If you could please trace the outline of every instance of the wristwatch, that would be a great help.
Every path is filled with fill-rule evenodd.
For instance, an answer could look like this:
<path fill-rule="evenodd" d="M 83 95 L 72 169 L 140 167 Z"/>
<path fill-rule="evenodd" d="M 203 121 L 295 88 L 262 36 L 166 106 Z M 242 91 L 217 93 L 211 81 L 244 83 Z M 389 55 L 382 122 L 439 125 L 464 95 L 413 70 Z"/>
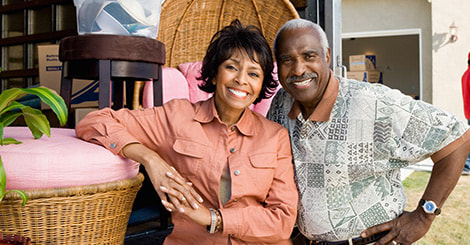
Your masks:
<path fill-rule="evenodd" d="M 421 199 L 419 203 L 419 207 L 420 205 L 426 213 L 431 214 L 438 215 L 441 213 L 441 209 L 437 207 L 437 206 L 433 201 Z"/>

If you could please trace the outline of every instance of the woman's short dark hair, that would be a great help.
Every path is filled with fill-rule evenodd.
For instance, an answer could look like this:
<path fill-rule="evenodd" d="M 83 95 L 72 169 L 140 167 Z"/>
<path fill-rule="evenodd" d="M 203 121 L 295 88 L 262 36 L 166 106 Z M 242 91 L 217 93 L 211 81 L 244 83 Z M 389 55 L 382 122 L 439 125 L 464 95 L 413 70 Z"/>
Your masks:
<path fill-rule="evenodd" d="M 239 20 L 235 19 L 231 24 L 218 31 L 212 38 L 203 61 L 201 76 L 197 78 L 203 82 L 198 87 L 209 94 L 215 92 L 216 86 L 211 82 L 216 76 L 220 65 L 231 57 L 236 50 L 245 50 L 252 61 L 260 64 L 264 74 L 264 78 L 260 94 L 257 99 L 253 102 L 255 104 L 266 98 L 270 98 L 274 93 L 278 85 L 277 81 L 273 79 L 272 72 L 274 67 L 272 53 L 269 45 L 267 41 L 264 37 L 260 29 L 253 25 L 243 26 Z M 257 56 L 258 60 L 255 60 L 255 55 Z"/>

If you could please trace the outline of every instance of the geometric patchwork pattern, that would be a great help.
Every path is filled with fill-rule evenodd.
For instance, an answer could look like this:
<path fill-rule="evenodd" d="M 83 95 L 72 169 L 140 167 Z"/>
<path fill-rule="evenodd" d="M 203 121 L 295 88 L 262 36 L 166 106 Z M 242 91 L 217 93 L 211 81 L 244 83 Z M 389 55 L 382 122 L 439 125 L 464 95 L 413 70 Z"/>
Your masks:
<path fill-rule="evenodd" d="M 334 241 L 359 236 L 361 231 L 368 227 L 388 221 L 402 213 L 406 203 L 400 177 L 400 168 L 404 167 L 422 160 L 458 138 L 468 129 L 467 124 L 456 119 L 456 117 L 422 101 L 416 101 L 398 91 L 379 84 L 373 84 L 340 78 L 338 95 L 329 120 L 325 122 L 305 120 L 301 113 L 294 119 L 290 119 L 286 116 L 289 112 L 294 100 L 284 89 L 280 89 L 272 101 L 267 118 L 279 123 L 288 129 L 291 141 L 294 162 L 295 176 L 300 196 L 297 223 L 301 232 L 309 239 Z"/>

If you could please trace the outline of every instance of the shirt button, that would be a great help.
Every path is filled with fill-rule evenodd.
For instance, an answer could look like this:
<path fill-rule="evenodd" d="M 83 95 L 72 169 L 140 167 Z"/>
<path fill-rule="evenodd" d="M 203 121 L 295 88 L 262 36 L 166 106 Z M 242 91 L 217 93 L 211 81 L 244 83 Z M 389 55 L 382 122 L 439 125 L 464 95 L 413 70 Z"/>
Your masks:
<path fill-rule="evenodd" d="M 240 172 L 238 169 L 234 171 L 234 173 L 237 177 L 240 173 Z"/>
<path fill-rule="evenodd" d="M 236 129 L 235 125 L 234 127 L 233 125 L 231 128 L 232 131 L 235 131 Z"/>
<path fill-rule="evenodd" d="M 115 143 L 111 143 L 110 146 L 111 150 L 112 149 L 116 148 L 116 144 Z"/>
<path fill-rule="evenodd" d="M 236 151 L 235 148 L 231 148 L 230 151 L 232 153 L 234 153 Z"/>

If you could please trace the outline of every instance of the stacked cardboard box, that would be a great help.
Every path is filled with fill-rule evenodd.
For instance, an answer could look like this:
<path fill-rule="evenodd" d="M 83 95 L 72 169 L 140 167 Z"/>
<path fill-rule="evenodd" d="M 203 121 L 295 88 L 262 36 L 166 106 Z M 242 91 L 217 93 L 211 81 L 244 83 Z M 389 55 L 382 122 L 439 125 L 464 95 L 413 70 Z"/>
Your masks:
<path fill-rule="evenodd" d="M 346 76 L 350 79 L 354 79 L 359 81 L 363 81 L 373 83 L 382 83 L 382 72 L 376 70 L 376 55 L 368 55 L 362 54 L 364 55 L 351 55 L 349 58 L 349 71 Z"/>
<path fill-rule="evenodd" d="M 39 75 L 40 85 L 55 90 L 58 94 L 60 91 L 61 78 L 62 70 L 62 62 L 58 59 L 59 45 L 57 44 L 50 45 L 38 45 L 38 57 Z M 73 85 L 71 106 L 75 113 L 75 125 L 87 113 L 98 108 L 99 83 L 95 80 L 74 79 Z M 47 109 L 50 107 L 46 104 L 41 102 L 41 109 Z"/>

